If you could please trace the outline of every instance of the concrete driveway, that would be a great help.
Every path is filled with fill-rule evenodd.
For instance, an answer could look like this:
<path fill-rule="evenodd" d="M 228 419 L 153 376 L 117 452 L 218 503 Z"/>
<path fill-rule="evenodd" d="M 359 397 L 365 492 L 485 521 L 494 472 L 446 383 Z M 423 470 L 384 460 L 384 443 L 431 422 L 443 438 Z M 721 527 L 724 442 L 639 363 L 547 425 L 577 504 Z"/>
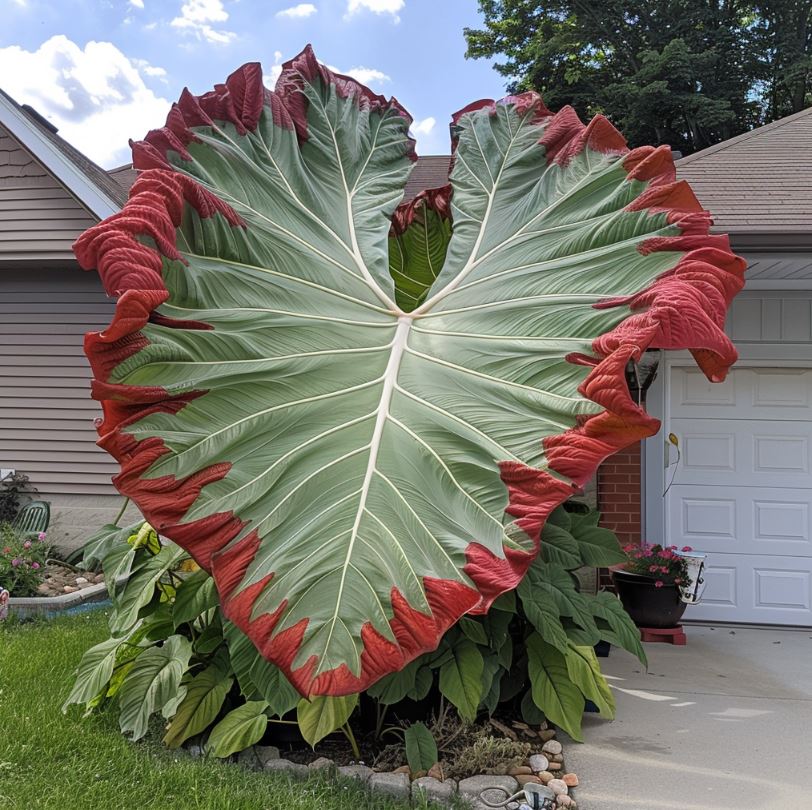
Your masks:
<path fill-rule="evenodd" d="M 617 719 L 610 723 L 588 714 L 584 723 L 585 744 L 570 743 L 567 747 L 567 768 L 578 773 L 582 786 L 576 790 L 579 810 L 619 810 L 626 807 L 645 810 L 781 810 L 812 808 L 812 630 L 761 629 L 713 626 L 688 626 L 686 648 L 657 643 L 644 645 L 649 659 L 648 673 L 632 656 L 615 649 L 601 663 L 617 699 Z"/>

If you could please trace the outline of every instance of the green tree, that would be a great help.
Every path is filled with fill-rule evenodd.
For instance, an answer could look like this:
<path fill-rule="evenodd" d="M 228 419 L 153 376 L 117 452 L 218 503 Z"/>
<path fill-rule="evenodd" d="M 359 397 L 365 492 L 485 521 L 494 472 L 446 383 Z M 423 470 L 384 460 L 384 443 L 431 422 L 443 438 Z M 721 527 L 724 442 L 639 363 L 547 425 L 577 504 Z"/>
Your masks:
<path fill-rule="evenodd" d="M 750 129 L 762 122 L 764 107 L 754 87 L 771 83 L 763 51 L 770 36 L 751 3 L 738 0 L 680 0 L 676 3 L 629 0 L 479 0 L 485 27 L 465 30 L 469 58 L 500 58 L 495 69 L 507 78 L 511 91 L 533 89 L 541 92 L 551 109 L 570 103 L 583 118 L 602 112 L 622 130 L 632 145 L 666 142 L 687 154 Z"/>

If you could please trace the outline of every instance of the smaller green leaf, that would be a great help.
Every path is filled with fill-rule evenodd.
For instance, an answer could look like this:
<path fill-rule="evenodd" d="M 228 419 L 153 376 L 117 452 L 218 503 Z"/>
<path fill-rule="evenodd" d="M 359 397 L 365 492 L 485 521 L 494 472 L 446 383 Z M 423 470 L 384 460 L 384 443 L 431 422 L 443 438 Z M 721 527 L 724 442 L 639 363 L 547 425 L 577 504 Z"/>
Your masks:
<path fill-rule="evenodd" d="M 522 699 L 520 706 L 520 710 L 523 721 L 530 725 L 539 725 L 546 720 L 545 714 L 536 704 L 533 698 L 532 689 L 528 689 Z"/>
<path fill-rule="evenodd" d="M 342 727 L 349 719 L 358 702 L 358 694 L 340 697 L 322 696 L 316 696 L 309 700 L 305 699 L 300 700 L 297 710 L 297 717 L 300 731 L 304 739 L 313 747 L 323 738 Z"/>
<path fill-rule="evenodd" d="M 576 569 L 582 565 L 579 543 L 567 529 L 547 523 L 542 530 L 541 539 L 541 555 L 545 562 L 555 563 L 568 570 Z"/>
<path fill-rule="evenodd" d="M 580 646 L 592 647 L 601 640 L 601 635 L 596 623 L 593 628 L 586 630 L 578 626 L 570 619 L 566 618 L 562 618 L 561 622 L 565 632 L 568 643 L 574 644 Z M 560 651 L 566 654 L 566 649 Z"/>
<path fill-rule="evenodd" d="M 515 590 L 511 590 L 503 593 L 494 601 L 490 609 L 493 610 L 510 613 L 516 613 L 516 599 Z"/>
<path fill-rule="evenodd" d="M 249 701 L 230 712 L 212 729 L 206 744 L 206 753 L 219 758 L 223 758 L 252 746 L 261 740 L 267 728 L 268 717 L 264 714 L 268 705 L 263 701 Z"/>
<path fill-rule="evenodd" d="M 437 744 L 431 732 L 422 722 L 417 722 L 406 728 L 404 733 L 406 756 L 409 767 L 413 773 L 420 771 L 429 771 L 439 760 Z"/>
<path fill-rule="evenodd" d="M 191 644 L 184 636 L 175 635 L 169 637 L 161 647 L 151 647 L 136 658 L 119 691 L 120 718 L 119 722 L 122 733 L 132 732 L 132 740 L 140 739 L 146 732 L 150 715 L 163 709 L 165 705 L 176 698 L 183 675 L 187 669 L 192 652 Z"/>
<path fill-rule="evenodd" d="M 400 671 L 392 673 L 379 680 L 365 691 L 368 695 L 383 705 L 392 705 L 398 703 L 406 697 L 410 690 L 414 688 L 418 671 L 422 665 L 420 659 L 415 659 Z"/>
<path fill-rule="evenodd" d="M 571 514 L 565 509 L 563 505 L 560 505 L 552 511 L 545 522 L 545 526 L 550 525 L 569 531 L 571 524 Z"/>
<path fill-rule="evenodd" d="M 177 748 L 188 739 L 205 730 L 216 718 L 233 683 L 233 679 L 218 669 L 210 666 L 193 677 L 186 686 L 186 693 L 167 729 L 163 742 L 170 748 Z"/>
<path fill-rule="evenodd" d="M 176 628 L 181 624 L 194 621 L 204 612 L 219 605 L 219 599 L 213 578 L 206 571 L 199 569 L 187 577 L 177 589 L 174 605 L 173 618 Z"/>
<path fill-rule="evenodd" d="M 421 701 L 426 697 L 431 689 L 434 679 L 432 670 L 426 666 L 421 666 L 416 673 L 414 685 L 409 690 L 406 695 L 409 699 L 416 701 Z"/>
<path fill-rule="evenodd" d="M 493 713 L 498 702 L 502 668 L 500 665 L 498 655 L 492 653 L 483 657 L 482 692 L 482 696 L 481 704 L 487 711 L 489 715 Z"/>
<path fill-rule="evenodd" d="M 473 619 L 466 617 L 462 617 L 459 621 L 459 626 L 465 636 L 474 643 L 483 646 L 488 646 L 488 637 L 482 623 Z"/>
<path fill-rule="evenodd" d="M 457 709 L 464 720 L 474 722 L 482 697 L 482 678 L 484 663 L 482 655 L 476 645 L 468 639 L 461 639 L 452 648 L 452 657 L 440 668 L 439 687 L 441 692 Z"/>
<path fill-rule="evenodd" d="M 270 714 L 280 718 L 297 707 L 301 697 L 298 691 L 294 688 L 285 675 L 278 667 L 258 654 L 250 670 L 250 678 L 259 694 L 265 699 L 268 704 Z"/>
<path fill-rule="evenodd" d="M 615 702 L 614 697 L 601 671 L 593 648 L 571 644 L 565 657 L 567 669 L 571 680 L 576 684 L 584 696 L 596 705 L 601 715 L 608 719 L 614 719 L 615 713 Z"/>
<path fill-rule="evenodd" d="M 138 625 L 134 625 L 125 635 L 109 638 L 92 647 L 84 653 L 77 669 L 75 682 L 71 691 L 62 708 L 63 712 L 67 711 L 67 707 L 72 704 L 89 702 L 105 690 L 114 672 L 118 650 L 134 633 L 138 629 Z"/>
<path fill-rule="evenodd" d="M 546 643 L 539 635 L 534 633 L 527 638 L 528 666 L 533 700 L 538 708 L 542 710 L 548 720 L 559 726 L 577 741 L 582 741 L 581 726 L 584 704 L 584 697 L 569 675 L 564 655 L 554 647 Z"/>
<path fill-rule="evenodd" d="M 509 670 L 505 671 L 502 675 L 500 682 L 499 702 L 502 703 L 511 700 L 517 696 L 527 684 L 528 678 L 526 658 L 523 657 L 520 661 Z"/>
<path fill-rule="evenodd" d="M 630 652 L 638 658 L 644 666 L 647 666 L 647 658 L 640 640 L 640 632 L 623 607 L 621 602 L 615 595 L 605 591 L 600 591 L 596 596 L 589 600 L 593 615 L 603 622 L 599 630 L 602 639 Z"/>
<path fill-rule="evenodd" d="M 83 554 L 82 561 L 85 567 L 90 567 L 97 563 L 103 563 L 108 554 L 115 548 L 123 546 L 125 551 L 131 550 L 126 544 L 127 539 L 141 523 L 123 528 L 114 524 L 106 524 L 87 540 L 82 549 Z"/>
<path fill-rule="evenodd" d="M 510 625 L 513 619 L 513 614 L 507 612 L 491 610 L 482 620 L 485 628 L 490 648 L 495 651 L 500 649 L 504 644 L 506 639 L 510 638 L 509 633 Z"/>
<path fill-rule="evenodd" d="M 507 670 L 511 668 L 513 660 L 513 640 L 511 636 L 507 635 L 502 645 L 497 652 L 499 662 L 502 667 Z"/>
<path fill-rule="evenodd" d="M 626 558 L 615 533 L 608 529 L 593 525 L 593 518 L 596 522 L 600 517 L 599 513 L 592 513 L 588 515 L 572 515 L 572 535 L 577 542 L 583 565 L 594 567 L 606 567 L 624 562 Z"/>
<path fill-rule="evenodd" d="M 177 546 L 166 547 L 159 555 L 149 557 L 143 566 L 131 577 L 122 590 L 113 600 L 115 609 L 110 616 L 110 630 L 115 635 L 126 631 L 138 620 L 141 609 L 150 603 L 155 595 L 157 582 L 185 555 L 184 550 Z"/>

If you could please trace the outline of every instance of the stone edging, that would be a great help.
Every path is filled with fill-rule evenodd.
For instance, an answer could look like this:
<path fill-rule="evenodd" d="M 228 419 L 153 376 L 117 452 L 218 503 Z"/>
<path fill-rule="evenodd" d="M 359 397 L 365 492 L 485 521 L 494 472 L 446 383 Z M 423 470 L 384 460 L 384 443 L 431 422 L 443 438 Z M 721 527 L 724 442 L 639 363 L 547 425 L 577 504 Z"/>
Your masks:
<path fill-rule="evenodd" d="M 517 793 L 523 783 L 532 779 L 529 766 L 521 768 L 529 773 L 513 775 L 475 775 L 459 781 L 452 779 L 439 780 L 427 775 L 411 781 L 408 774 L 401 772 L 377 772 L 365 765 L 336 766 L 332 760 L 322 757 L 307 765 L 282 758 L 278 747 L 257 745 L 242 752 L 236 757 L 237 764 L 252 770 L 282 773 L 298 778 L 306 778 L 316 773 L 329 776 L 357 780 L 367 785 L 371 792 L 415 803 L 426 799 L 438 804 L 450 805 L 456 797 L 463 799 L 473 810 L 492 810 L 480 800 L 480 793 L 488 788 L 503 788 L 509 796 Z M 569 794 L 570 787 L 561 779 L 546 778 L 549 787 L 557 793 L 557 807 L 577 810 L 576 798 Z M 485 795 L 490 801 L 503 802 L 506 794 L 497 790 L 491 796 Z M 204 755 L 199 744 L 187 748 L 190 755 L 197 757 Z M 517 810 L 520 802 L 512 802 L 507 805 L 508 810 Z M 564 774 L 574 779 L 567 779 L 577 785 L 575 774 Z M 560 770 L 565 773 L 562 760 Z"/>
<path fill-rule="evenodd" d="M 107 597 L 107 584 L 103 582 L 93 584 L 74 592 L 52 597 L 11 597 L 8 604 L 10 614 L 14 613 L 21 618 L 39 616 L 53 612 L 60 612 L 87 602 L 99 601 Z"/>

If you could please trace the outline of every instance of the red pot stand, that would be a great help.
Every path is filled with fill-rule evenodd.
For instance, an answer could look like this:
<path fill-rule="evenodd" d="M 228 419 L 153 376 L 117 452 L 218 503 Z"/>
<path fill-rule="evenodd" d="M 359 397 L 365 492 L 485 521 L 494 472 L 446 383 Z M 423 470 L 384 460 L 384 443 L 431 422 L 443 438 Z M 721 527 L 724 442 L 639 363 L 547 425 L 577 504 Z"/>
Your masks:
<path fill-rule="evenodd" d="M 669 643 L 676 646 L 685 646 L 687 643 L 687 638 L 681 625 L 670 628 L 649 628 L 639 627 L 642 642 L 656 642 Z"/>

